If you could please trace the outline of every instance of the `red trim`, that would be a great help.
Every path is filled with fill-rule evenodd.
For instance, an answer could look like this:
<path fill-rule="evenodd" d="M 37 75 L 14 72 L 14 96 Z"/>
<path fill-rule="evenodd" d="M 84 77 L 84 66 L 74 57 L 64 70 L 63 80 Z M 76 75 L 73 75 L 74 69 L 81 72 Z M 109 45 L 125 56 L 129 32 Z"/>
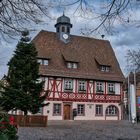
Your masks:
<path fill-rule="evenodd" d="M 78 93 L 77 88 L 78 81 L 79 80 L 75 79 L 75 90 L 74 92 L 64 91 L 63 90 L 63 80 L 61 79 L 56 79 L 48 78 L 49 93 L 47 98 L 48 100 L 67 101 L 74 101 L 83 102 L 81 101 L 87 102 L 91 102 L 95 101 L 93 102 L 110 103 L 108 102 L 116 103 L 120 103 L 121 99 L 121 95 L 111 95 L 107 94 L 107 82 L 105 82 L 105 91 L 104 93 L 106 94 L 95 94 L 95 83 L 96 85 L 95 81 L 91 82 L 88 79 L 87 84 L 86 92 L 84 93 Z"/>
<path fill-rule="evenodd" d="M 61 85 L 59 86 L 61 86 L 60 90 L 61 88 L 60 93 L 60 98 L 62 98 L 62 93 L 64 82 L 62 78 L 61 80 Z"/>
<path fill-rule="evenodd" d="M 89 80 L 87 80 L 86 83 L 86 89 L 87 99 L 89 99 L 89 95 L 90 93 L 89 88 L 90 90 Z"/>
<path fill-rule="evenodd" d="M 56 78 L 54 78 L 53 85 L 53 98 L 55 98 L 55 94 L 56 90 L 55 91 L 56 83 Z"/>
<path fill-rule="evenodd" d="M 93 82 L 93 100 L 95 100 L 95 84 L 96 84 L 94 80 Z"/>
<path fill-rule="evenodd" d="M 107 85 L 108 85 L 106 81 L 105 84 L 105 98 L 106 100 L 107 92 Z"/>

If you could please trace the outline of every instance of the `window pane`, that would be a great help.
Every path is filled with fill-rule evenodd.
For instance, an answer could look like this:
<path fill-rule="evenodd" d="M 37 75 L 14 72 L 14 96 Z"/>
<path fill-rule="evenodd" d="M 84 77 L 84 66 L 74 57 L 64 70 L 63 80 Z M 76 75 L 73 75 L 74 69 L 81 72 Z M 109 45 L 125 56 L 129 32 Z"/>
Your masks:
<path fill-rule="evenodd" d="M 103 106 L 101 105 L 96 105 L 96 115 L 102 115 L 102 112 L 103 108 L 102 110 Z"/>
<path fill-rule="evenodd" d="M 65 32 L 65 27 L 63 25 L 62 30 L 62 32 Z"/>
<path fill-rule="evenodd" d="M 42 59 L 38 59 L 37 61 L 41 66 L 42 64 Z"/>
<path fill-rule="evenodd" d="M 104 72 L 109 72 L 110 71 L 110 67 L 108 66 L 100 66 L 100 70 Z"/>
<path fill-rule="evenodd" d="M 79 91 L 86 91 L 86 81 L 79 81 Z"/>
<path fill-rule="evenodd" d="M 77 63 L 73 63 L 73 68 L 77 68 Z"/>
<path fill-rule="evenodd" d="M 67 68 L 70 68 L 77 69 L 78 65 L 77 67 L 77 63 L 67 62 Z"/>
<path fill-rule="evenodd" d="M 40 65 L 48 65 L 48 60 L 46 59 L 39 59 L 37 60 L 39 64 L 40 62 Z"/>
<path fill-rule="evenodd" d="M 48 60 L 44 60 L 44 65 L 48 65 Z"/>
<path fill-rule="evenodd" d="M 108 83 L 108 91 L 111 93 L 115 93 L 115 84 L 113 83 Z"/>
<path fill-rule="evenodd" d="M 84 105 L 78 105 L 77 111 L 77 115 L 84 115 L 85 107 Z"/>
<path fill-rule="evenodd" d="M 103 92 L 104 90 L 103 86 L 103 82 L 97 82 L 96 85 L 96 91 L 99 92 Z"/>
<path fill-rule="evenodd" d="M 117 115 L 117 107 L 113 106 L 109 106 L 106 110 L 106 115 Z"/>
<path fill-rule="evenodd" d="M 73 90 L 73 80 L 71 79 L 65 79 L 64 84 L 65 91 L 66 90 Z"/>
<path fill-rule="evenodd" d="M 61 115 L 61 104 L 54 104 L 53 109 L 53 114 L 56 115 Z"/>
<path fill-rule="evenodd" d="M 72 68 L 72 65 L 69 61 L 67 64 L 67 68 Z"/>
<path fill-rule="evenodd" d="M 40 107 L 38 112 L 39 114 L 43 114 L 43 109 L 44 108 Z"/>

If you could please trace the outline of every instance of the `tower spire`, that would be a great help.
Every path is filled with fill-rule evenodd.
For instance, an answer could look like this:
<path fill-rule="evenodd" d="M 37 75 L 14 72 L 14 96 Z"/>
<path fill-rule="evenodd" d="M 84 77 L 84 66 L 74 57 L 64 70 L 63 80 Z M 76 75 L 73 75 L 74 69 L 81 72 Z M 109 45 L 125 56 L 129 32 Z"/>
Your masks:
<path fill-rule="evenodd" d="M 65 11 L 63 9 L 63 16 L 65 16 Z"/>
<path fill-rule="evenodd" d="M 56 30 L 56 32 L 60 40 L 61 40 L 65 43 L 68 43 L 70 40 L 70 28 L 72 28 L 72 25 L 70 21 L 70 18 L 66 16 L 65 15 L 64 11 L 63 10 L 63 15 L 58 18 L 57 19 L 57 23 L 55 24 Z"/>

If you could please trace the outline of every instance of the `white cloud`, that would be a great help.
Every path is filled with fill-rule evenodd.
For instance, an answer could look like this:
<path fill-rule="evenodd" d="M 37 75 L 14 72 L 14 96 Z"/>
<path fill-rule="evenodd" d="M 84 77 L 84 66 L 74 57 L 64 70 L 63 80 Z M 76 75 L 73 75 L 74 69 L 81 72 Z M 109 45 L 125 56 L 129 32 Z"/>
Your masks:
<path fill-rule="evenodd" d="M 109 40 L 114 50 L 120 65 L 124 73 L 127 73 L 126 65 L 126 60 L 125 55 L 126 57 L 127 50 L 131 49 L 135 49 L 139 47 L 140 47 L 140 38 L 139 40 L 140 35 L 139 28 L 136 28 L 137 24 L 132 25 L 131 23 L 127 23 L 129 24 L 126 26 L 122 26 L 122 24 L 118 22 L 115 22 L 115 28 L 117 31 L 117 33 L 112 36 L 108 35 L 105 35 L 105 39 Z M 0 48 L 0 64 L 3 64 L 1 65 L 0 66 L 0 78 L 2 78 L 3 74 L 6 74 L 7 72 L 7 67 L 6 65 L 9 60 L 12 56 L 12 55 L 17 43 L 17 40 L 10 43 L 2 42 Z M 78 17 L 73 15 L 73 10 L 72 10 L 68 8 L 66 9 L 65 10 L 65 15 L 71 18 L 71 22 L 73 25 L 73 27 L 71 31 L 72 34 L 80 35 L 80 29 L 86 27 L 97 27 L 95 26 L 99 23 L 96 20 L 92 21 Z M 39 31 L 43 29 L 44 30 L 54 31 L 55 33 L 55 29 L 54 25 L 56 22 L 56 18 L 62 15 L 63 13 L 63 9 L 60 8 L 60 9 L 51 10 L 50 12 L 53 19 L 51 20 L 43 16 L 42 19 L 44 22 L 44 23 L 36 25 L 29 25 L 32 26 L 35 30 L 35 32 L 32 32 L 31 36 L 34 37 Z M 136 19 L 140 19 L 140 10 L 138 9 L 134 11 L 129 13 L 131 14 L 125 16 L 126 20 L 128 17 L 129 16 L 131 22 L 135 20 Z M 96 34 L 92 36 L 95 37 L 101 38 L 100 35 L 96 35 Z"/>

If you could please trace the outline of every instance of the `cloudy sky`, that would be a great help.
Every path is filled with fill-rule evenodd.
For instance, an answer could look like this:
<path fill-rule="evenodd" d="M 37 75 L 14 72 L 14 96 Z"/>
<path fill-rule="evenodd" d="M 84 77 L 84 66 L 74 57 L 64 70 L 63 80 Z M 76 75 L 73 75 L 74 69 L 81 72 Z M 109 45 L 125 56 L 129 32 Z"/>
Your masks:
<path fill-rule="evenodd" d="M 131 12 L 131 17 L 129 17 L 130 22 L 126 25 L 121 24 L 123 23 L 115 22 L 114 25 L 115 33 L 109 34 L 105 33 L 103 29 L 101 32 L 93 34 L 92 37 L 101 39 L 101 35 L 102 33 L 105 34 L 105 38 L 103 39 L 106 39 L 110 41 L 115 53 L 119 63 L 122 70 L 125 75 L 128 73 L 127 66 L 126 58 L 127 50 L 137 49 L 140 48 L 140 29 L 138 26 L 140 25 L 134 24 L 131 23 L 131 20 L 136 20 L 140 19 L 140 8 L 138 9 L 133 9 L 133 12 Z M 15 50 L 18 39 L 16 40 L 10 40 L 10 42 L 7 42 L 3 40 L 1 40 L 0 51 L 0 79 L 2 78 L 4 74 L 7 74 L 8 66 L 7 68 L 7 63 L 12 56 L 13 55 L 13 51 Z M 65 15 L 70 17 L 72 25 L 73 23 L 73 27 L 71 30 L 71 34 L 80 35 L 81 31 L 80 29 L 82 28 L 89 27 L 89 28 L 97 25 L 98 22 L 89 20 L 73 15 L 72 10 L 73 9 L 65 9 Z M 40 25 L 34 25 L 35 31 L 31 33 L 31 37 L 33 38 L 39 31 L 43 29 L 44 30 L 53 31 L 55 32 L 54 24 L 56 23 L 56 18 L 62 15 L 63 12 L 62 9 L 57 9 L 53 10 L 50 12 L 52 17 L 54 17 L 54 19 L 53 20 L 49 20 L 44 17 L 41 18 L 44 20 L 44 23 Z M 128 17 L 128 15 L 125 16 Z"/>

